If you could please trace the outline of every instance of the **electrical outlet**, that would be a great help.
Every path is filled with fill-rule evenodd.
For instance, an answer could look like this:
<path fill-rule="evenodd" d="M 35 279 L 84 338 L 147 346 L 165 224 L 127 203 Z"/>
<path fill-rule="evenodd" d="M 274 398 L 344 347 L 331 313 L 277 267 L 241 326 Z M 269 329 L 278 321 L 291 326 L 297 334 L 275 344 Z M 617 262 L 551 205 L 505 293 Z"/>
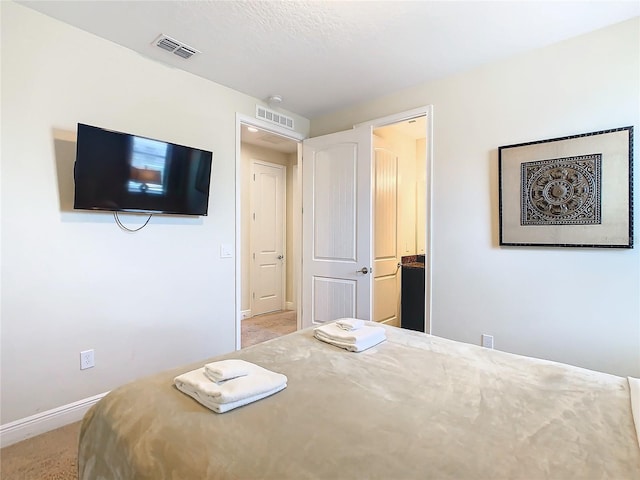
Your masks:
<path fill-rule="evenodd" d="M 494 347 L 494 340 L 493 336 L 484 334 L 482 336 L 482 343 L 481 343 L 483 347 L 493 349 Z"/>
<path fill-rule="evenodd" d="M 80 352 L 80 369 L 82 370 L 94 367 L 95 365 L 94 355 L 94 351 L 92 348 L 91 350 L 87 350 Z"/>

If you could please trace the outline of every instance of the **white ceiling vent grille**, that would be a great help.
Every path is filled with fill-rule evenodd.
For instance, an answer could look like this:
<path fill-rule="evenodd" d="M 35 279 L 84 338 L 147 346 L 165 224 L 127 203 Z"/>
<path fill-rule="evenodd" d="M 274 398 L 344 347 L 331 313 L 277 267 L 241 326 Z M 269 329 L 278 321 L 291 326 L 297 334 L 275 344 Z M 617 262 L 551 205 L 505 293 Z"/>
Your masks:
<path fill-rule="evenodd" d="M 151 43 L 158 47 L 168 51 L 172 53 L 185 59 L 189 58 L 196 54 L 201 52 L 189 46 L 166 35 L 162 34 Z"/>
<path fill-rule="evenodd" d="M 292 130 L 294 129 L 294 119 L 270 109 L 256 104 L 256 117 L 265 121 L 279 125 Z"/>

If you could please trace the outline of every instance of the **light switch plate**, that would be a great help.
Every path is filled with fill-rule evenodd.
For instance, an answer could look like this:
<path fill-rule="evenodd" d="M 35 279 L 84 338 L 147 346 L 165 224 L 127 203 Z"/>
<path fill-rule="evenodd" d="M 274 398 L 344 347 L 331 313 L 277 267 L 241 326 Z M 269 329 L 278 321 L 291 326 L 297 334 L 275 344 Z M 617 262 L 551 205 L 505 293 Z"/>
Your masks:
<path fill-rule="evenodd" d="M 228 244 L 221 244 L 220 249 L 220 258 L 232 258 L 233 256 L 233 249 L 232 245 Z"/>

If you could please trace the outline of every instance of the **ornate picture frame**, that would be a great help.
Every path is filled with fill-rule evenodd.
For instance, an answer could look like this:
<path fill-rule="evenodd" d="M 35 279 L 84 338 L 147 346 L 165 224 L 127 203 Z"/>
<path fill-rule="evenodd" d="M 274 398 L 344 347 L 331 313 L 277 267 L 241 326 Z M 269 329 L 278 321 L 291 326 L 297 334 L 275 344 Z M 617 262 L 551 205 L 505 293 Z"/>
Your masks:
<path fill-rule="evenodd" d="M 564 137 L 498 147 L 500 246 L 589 247 L 596 248 L 633 248 L 633 126 L 624 127 Z"/>

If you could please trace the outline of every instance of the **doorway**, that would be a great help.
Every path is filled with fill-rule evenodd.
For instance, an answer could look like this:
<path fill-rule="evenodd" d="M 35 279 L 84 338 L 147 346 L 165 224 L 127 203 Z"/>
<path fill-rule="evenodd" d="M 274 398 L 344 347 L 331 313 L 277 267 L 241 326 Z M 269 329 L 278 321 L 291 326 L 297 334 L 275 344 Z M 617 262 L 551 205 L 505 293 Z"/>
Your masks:
<path fill-rule="evenodd" d="M 415 223 L 415 245 L 418 250 L 422 244 L 425 255 L 425 290 L 424 295 L 425 317 L 424 331 L 431 334 L 431 213 L 432 155 L 433 151 L 432 138 L 432 123 L 433 109 L 431 105 L 385 117 L 354 126 L 354 129 L 364 126 L 369 128 L 369 138 L 373 139 L 372 130 L 392 125 L 406 123 L 402 128 L 409 128 L 414 119 L 424 117 L 424 122 L 414 126 L 424 132 L 422 154 L 415 160 L 420 164 L 426 178 L 415 185 L 415 217 L 424 219 L 422 223 Z M 289 254 L 289 267 L 293 269 L 296 280 L 294 297 L 296 303 L 298 328 L 304 327 L 301 311 L 303 296 L 302 288 L 303 278 L 301 269 L 302 261 L 302 250 L 308 243 L 303 244 L 301 237 L 301 209 L 296 209 L 293 215 L 298 215 L 298 227 L 293 228 L 293 260 Z M 241 191 L 237 196 L 236 212 L 239 231 L 236 242 L 236 267 L 238 272 L 236 290 L 237 306 L 244 305 L 240 286 L 248 273 L 241 268 L 241 238 L 246 230 L 240 219 L 241 205 Z M 290 139 L 299 147 L 302 143 L 303 137 L 296 133 L 277 129 L 274 133 L 271 127 L 264 122 L 237 114 L 237 152 L 240 152 L 240 127 L 252 125 Z M 302 160 L 302 148 L 298 148 L 298 162 L 291 170 L 298 171 L 293 177 L 299 180 L 294 192 L 300 196 L 294 204 L 302 206 L 303 202 L 301 197 L 303 168 L 297 168 Z M 236 348 L 240 348 L 241 314 L 247 314 L 244 310 L 238 310 Z M 403 240 L 396 239 L 396 254 L 393 260 L 397 260 L 406 244 Z M 240 157 L 236 163 L 238 183 L 240 186 Z M 371 297 L 369 311 L 373 312 L 375 299 Z M 395 320 L 386 323 L 397 324 L 399 314 L 395 313 Z M 401 202 L 396 205 L 396 211 L 404 209 Z M 399 305 L 399 293 L 394 297 Z M 368 288 L 371 295 L 373 281 Z M 362 272 L 358 267 L 357 274 Z M 295 251 L 298 247 L 297 258 Z M 398 276 L 394 281 L 398 283 Z"/>
<path fill-rule="evenodd" d="M 286 289 L 285 260 L 286 246 L 285 242 L 287 225 L 286 216 L 287 193 L 286 184 L 287 165 L 272 163 L 263 160 L 252 158 L 249 183 L 250 197 L 250 263 L 250 302 L 251 316 L 259 315 L 284 310 Z M 252 150 L 252 157 L 259 153 Z M 282 160 L 288 162 L 285 155 Z"/>
<path fill-rule="evenodd" d="M 424 115 L 373 129 L 373 162 L 373 259 L 374 263 L 373 286 L 373 310 L 372 317 L 375 321 L 399 327 L 405 325 L 402 321 L 402 312 L 408 313 L 407 304 L 402 304 L 402 281 L 407 282 L 408 276 L 402 274 L 404 266 L 410 259 L 424 257 L 426 250 L 425 238 L 426 226 L 425 198 L 426 186 L 426 116 Z M 424 297 L 424 286 L 419 289 L 415 285 L 412 291 Z M 419 268 L 420 262 L 412 261 L 413 268 Z"/>
<path fill-rule="evenodd" d="M 293 209 L 297 187 L 298 139 L 283 135 L 258 120 L 237 118 L 237 157 L 236 172 L 238 191 L 236 202 L 236 218 L 238 234 L 236 241 L 236 269 L 237 273 L 236 301 L 240 309 L 240 318 L 236 330 L 236 349 L 245 346 L 248 330 L 253 337 L 263 338 L 277 324 L 293 321 L 293 330 L 297 328 L 296 307 L 296 249 L 294 245 L 294 234 L 297 220 Z M 287 329 L 287 325 L 279 325 L 277 330 L 283 328 Z M 272 320 L 273 316 L 279 317 L 276 323 Z M 242 324 L 245 319 L 251 320 Z"/>
<path fill-rule="evenodd" d="M 424 331 L 430 334 L 431 298 L 431 204 L 432 106 L 427 106 L 357 125 L 352 129 L 311 138 L 303 142 L 304 159 L 302 165 L 303 201 L 303 239 L 302 307 L 301 323 L 305 328 L 344 316 L 384 322 L 400 326 L 399 264 L 405 250 L 415 256 L 418 242 L 424 245 L 423 263 L 424 283 L 422 302 L 424 309 Z M 383 153 L 377 160 L 374 156 L 375 129 L 381 137 L 385 127 L 410 128 L 414 123 L 420 125 L 422 146 L 418 160 L 417 141 L 412 140 L 412 173 L 402 173 L 405 146 L 387 148 L 377 145 L 377 153 Z M 405 210 L 398 202 L 406 197 L 412 207 L 410 216 L 413 234 L 399 237 L 401 215 Z M 397 182 L 402 176 L 412 195 L 404 195 L 404 186 Z M 418 162 L 423 173 L 424 182 L 416 182 Z M 421 211 L 421 227 L 416 226 L 416 211 Z M 374 210 L 376 206 L 382 213 L 379 218 Z M 414 193 L 421 190 L 420 198 Z"/>

